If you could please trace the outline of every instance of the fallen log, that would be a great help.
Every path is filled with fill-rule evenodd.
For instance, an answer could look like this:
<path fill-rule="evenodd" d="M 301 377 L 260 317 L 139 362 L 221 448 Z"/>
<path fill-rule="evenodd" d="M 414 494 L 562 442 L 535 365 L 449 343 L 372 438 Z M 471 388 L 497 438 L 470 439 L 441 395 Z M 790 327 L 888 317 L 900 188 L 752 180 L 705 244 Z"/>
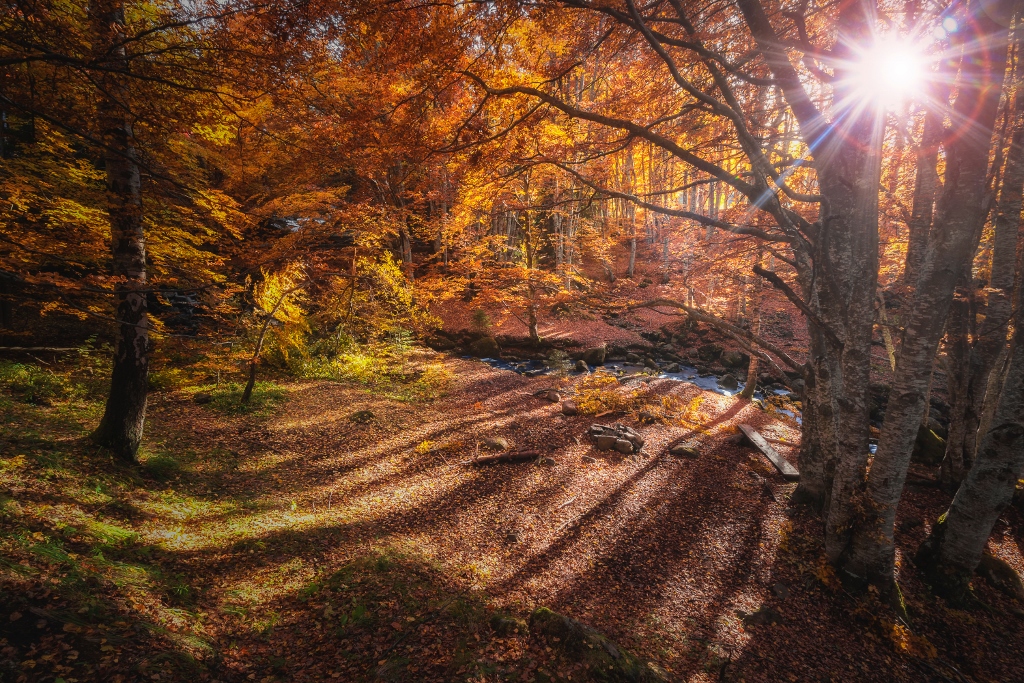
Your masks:
<path fill-rule="evenodd" d="M 511 463 L 524 462 L 534 460 L 540 456 L 539 451 L 533 450 L 529 450 L 511 453 L 506 453 L 490 456 L 481 457 L 466 461 L 464 463 L 478 466 L 505 463 Z"/>
<path fill-rule="evenodd" d="M 739 428 L 751 443 L 761 451 L 771 462 L 785 479 L 791 481 L 799 480 L 799 471 L 782 456 L 776 452 L 760 434 L 750 425 L 740 424 Z"/>

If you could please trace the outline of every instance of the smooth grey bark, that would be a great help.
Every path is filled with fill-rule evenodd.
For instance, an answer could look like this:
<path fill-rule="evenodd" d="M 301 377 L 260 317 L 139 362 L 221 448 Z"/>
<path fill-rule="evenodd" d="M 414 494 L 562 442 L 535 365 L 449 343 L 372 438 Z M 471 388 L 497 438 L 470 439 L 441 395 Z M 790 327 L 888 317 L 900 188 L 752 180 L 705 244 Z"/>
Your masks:
<path fill-rule="evenodd" d="M 837 556 L 842 571 L 850 578 L 888 584 L 892 583 L 895 554 L 893 532 L 896 509 L 901 496 L 916 434 L 927 402 L 927 387 L 931 368 L 951 304 L 957 279 L 975 252 L 985 214 L 984 198 L 990 146 L 997 115 L 1007 55 L 1007 26 L 1012 3 L 1002 0 L 989 6 L 972 6 L 973 14 L 960 35 L 970 51 L 962 60 L 958 96 L 951 113 L 954 125 L 945 144 L 946 166 L 944 187 L 938 203 L 925 259 L 907 318 L 885 420 L 872 466 L 867 476 L 865 499 L 860 506 L 860 519 L 855 519 L 850 543 Z"/>
<path fill-rule="evenodd" d="M 119 325 L 109 394 L 102 419 L 91 437 L 96 443 L 110 449 L 121 459 L 134 462 L 143 436 L 147 399 L 150 341 L 145 289 L 147 280 L 145 237 L 143 229 L 140 174 L 128 106 L 128 93 L 124 82 L 128 69 L 124 4 L 119 0 L 93 0 L 89 7 L 90 27 L 94 37 L 93 56 L 104 69 L 100 72 L 96 117 L 103 142 L 106 177 L 106 206 L 111 228 L 112 272 L 119 279 L 116 285 L 119 301 L 116 315 Z"/>

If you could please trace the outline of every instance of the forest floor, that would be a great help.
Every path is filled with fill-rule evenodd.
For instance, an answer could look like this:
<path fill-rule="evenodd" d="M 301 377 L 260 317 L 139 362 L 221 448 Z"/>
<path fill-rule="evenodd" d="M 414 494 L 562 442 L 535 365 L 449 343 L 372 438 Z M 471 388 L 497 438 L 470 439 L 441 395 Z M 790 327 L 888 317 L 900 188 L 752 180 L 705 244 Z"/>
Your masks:
<path fill-rule="evenodd" d="M 401 401 L 360 387 L 319 380 L 262 385 L 251 410 L 238 411 L 229 392 L 198 405 L 189 389 L 152 394 L 141 466 L 122 467 L 90 445 L 87 435 L 102 405 L 95 397 L 29 403 L 7 391 L 0 398 L 0 681 L 504 681 L 605 680 L 553 640 L 526 632 L 530 611 L 542 605 L 592 626 L 632 653 L 652 661 L 672 681 L 1017 681 L 1024 664 L 1024 607 L 977 580 L 978 608 L 955 611 L 930 595 L 908 559 L 949 500 L 935 488 L 908 488 L 898 519 L 899 579 L 910 619 L 904 622 L 872 593 L 857 597 L 843 590 L 820 553 L 821 521 L 808 510 L 787 504 L 791 490 L 760 453 L 731 439 L 739 422 L 753 425 L 796 465 L 799 430 L 791 418 L 763 411 L 752 403 L 664 380 L 634 381 L 619 389 L 630 403 L 623 412 L 597 417 L 562 415 L 557 405 L 531 395 L 555 383 L 568 396 L 584 391 L 581 378 L 527 378 L 473 361 L 444 358 L 453 380 L 447 394 L 430 401 Z M 615 421 L 635 427 L 647 441 L 640 455 L 595 451 L 586 435 L 590 423 Z M 995 531 L 990 549 L 1024 572 L 1024 514 L 1010 509 Z M 511 450 L 535 449 L 554 460 L 477 467 L 464 462 L 487 452 L 486 438 L 505 438 Z M 698 450 L 696 459 L 671 456 L 667 448 L 682 441 Z M 634 419 L 639 405 L 661 409 L 652 425 Z M 428 351 L 410 362 L 439 362 Z"/>

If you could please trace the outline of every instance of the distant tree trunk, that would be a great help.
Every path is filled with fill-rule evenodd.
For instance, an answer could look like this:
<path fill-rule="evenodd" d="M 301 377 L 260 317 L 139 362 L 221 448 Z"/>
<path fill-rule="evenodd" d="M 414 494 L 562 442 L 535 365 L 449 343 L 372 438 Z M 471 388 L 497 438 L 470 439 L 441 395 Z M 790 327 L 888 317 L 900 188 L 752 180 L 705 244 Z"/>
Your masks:
<path fill-rule="evenodd" d="M 629 245 L 630 247 L 627 274 L 627 278 L 632 278 L 634 274 L 635 270 L 637 247 L 637 240 L 634 232 L 630 238 Z"/>
<path fill-rule="evenodd" d="M 921 142 L 916 152 L 917 160 L 911 217 L 908 223 L 908 242 L 903 277 L 904 284 L 914 288 L 923 261 L 932 222 L 933 208 L 939 183 L 937 170 L 938 158 L 938 149 L 941 142 L 943 130 L 943 113 L 934 103 L 930 103 L 926 109 Z M 939 102 L 944 101 L 939 96 L 935 96 Z M 948 101 L 948 86 L 946 86 L 946 97 Z"/>
<path fill-rule="evenodd" d="M 761 330 L 761 299 L 762 279 L 757 277 L 754 284 L 750 302 L 750 315 L 753 322 L 752 327 L 753 334 L 760 336 Z M 748 399 L 752 398 L 756 389 L 759 360 L 756 355 L 751 354 L 744 388 L 740 394 L 741 398 Z M 756 258 L 756 265 L 760 265 L 763 254 L 759 251 Z M 744 276 L 743 281 L 745 286 L 748 277 Z"/>
<path fill-rule="evenodd" d="M 101 82 L 97 107 L 97 124 L 105 147 L 104 156 L 107 189 L 106 198 L 111 230 L 113 274 L 118 277 L 117 289 L 119 302 L 116 315 L 119 325 L 110 390 L 103 417 L 92 436 L 95 442 L 112 450 L 119 458 L 134 462 L 143 436 L 147 398 L 149 347 L 147 304 L 145 289 L 147 280 L 145 238 L 143 229 L 140 178 L 133 132 L 127 108 L 128 93 L 121 77 L 129 69 L 124 44 L 126 38 L 124 4 L 119 0 L 92 0 L 89 11 L 95 59 L 106 69 L 97 77 Z"/>
<path fill-rule="evenodd" d="M 894 559 L 893 531 L 897 504 L 901 496 L 913 445 L 925 407 L 930 372 L 958 278 L 976 250 L 985 213 L 984 198 L 990 144 L 996 120 L 1007 53 L 1007 28 L 1011 2 L 976 10 L 971 22 L 964 21 L 963 41 L 971 44 L 971 54 L 962 60 L 959 90 L 952 117 L 956 126 L 946 146 L 946 180 L 939 202 L 924 262 L 907 318 L 884 424 L 874 460 L 867 476 L 865 509 L 839 562 L 850 578 L 890 585 L 893 579 Z M 994 17 L 987 10 L 1002 12 L 1002 17 Z"/>
<path fill-rule="evenodd" d="M 265 341 L 265 337 L 271 323 L 275 318 L 276 313 L 289 295 L 305 287 L 308 283 L 305 282 L 288 289 L 283 292 L 274 306 L 272 310 L 268 313 L 260 332 L 254 352 L 250 360 L 249 369 L 248 380 L 240 400 L 244 404 L 248 403 L 251 398 L 256 380 L 259 358 Z"/>

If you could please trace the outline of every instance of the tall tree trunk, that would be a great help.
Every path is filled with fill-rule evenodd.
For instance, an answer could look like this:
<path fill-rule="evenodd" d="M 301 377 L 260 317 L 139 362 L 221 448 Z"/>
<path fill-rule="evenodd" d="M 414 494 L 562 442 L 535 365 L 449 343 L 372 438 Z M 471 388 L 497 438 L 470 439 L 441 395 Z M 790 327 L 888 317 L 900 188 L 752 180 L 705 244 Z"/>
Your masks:
<path fill-rule="evenodd" d="M 1013 80 L 1015 88 L 1011 119 L 1013 123 L 1002 184 L 996 209 L 990 278 L 987 298 L 982 309 L 971 305 L 975 294 L 969 265 L 962 274 L 959 285 L 964 288 L 957 296 L 950 317 L 950 336 L 955 340 L 950 349 L 950 392 L 952 400 L 950 431 L 940 475 L 943 485 L 954 491 L 973 463 L 980 436 L 979 429 L 992 372 L 1007 343 L 1008 322 L 1011 314 L 1017 242 L 1024 191 L 1024 91 L 1024 62 L 1018 57 L 1014 66 Z M 1019 52 L 1024 32 L 1015 27 L 1013 41 Z M 974 319 L 983 316 L 983 321 L 975 328 Z M 967 336 L 971 331 L 975 338 L 971 344 Z"/>
<path fill-rule="evenodd" d="M 89 7 L 90 24 L 94 39 L 93 54 L 104 68 L 97 108 L 97 123 L 102 136 L 107 185 L 106 200 L 111 229 L 111 247 L 119 301 L 117 312 L 119 326 L 109 395 L 103 416 L 92 436 L 97 443 L 108 448 L 125 461 L 134 461 L 143 435 L 147 398 L 149 350 L 149 332 L 145 289 L 147 281 L 145 239 L 143 230 L 140 179 L 133 133 L 128 112 L 128 93 L 123 81 L 128 65 L 124 44 L 126 36 L 124 6 L 120 0 L 94 0 Z"/>
<path fill-rule="evenodd" d="M 1001 512 L 1012 500 L 1017 482 L 1024 473 L 1024 327 L 1018 317 L 1007 373 L 1001 388 L 1000 399 L 991 427 L 981 439 L 974 465 L 967 474 L 948 510 L 934 526 L 931 534 L 920 550 L 916 560 L 929 576 L 935 590 L 957 602 L 962 601 L 969 589 L 969 583 L 981 559 L 987 540 Z"/>
<path fill-rule="evenodd" d="M 881 171 L 881 149 L 885 119 L 871 106 L 854 108 L 845 115 L 843 130 L 829 133 L 814 157 L 829 160 L 817 168 L 821 190 L 828 200 L 820 209 L 820 230 L 813 247 L 813 296 L 809 299 L 826 329 L 818 329 L 818 323 L 808 322 L 813 338 L 820 338 L 820 358 L 817 364 L 816 392 L 821 404 L 810 407 L 831 416 L 815 422 L 819 433 L 814 439 L 826 445 L 820 453 L 827 458 L 818 467 L 830 492 L 823 502 L 826 507 L 825 546 L 829 559 L 836 562 L 846 542 L 852 516 L 856 508 L 856 497 L 862 488 L 867 461 L 869 432 L 869 377 L 878 270 L 878 193 Z M 871 44 L 875 18 L 862 3 L 850 3 L 841 7 L 838 18 L 841 59 L 855 60 L 854 48 Z M 854 93 L 847 91 L 847 75 L 841 69 L 836 72 L 839 79 L 834 96 L 837 102 L 849 102 Z"/>
<path fill-rule="evenodd" d="M 948 87 L 940 84 L 929 89 L 946 95 L 936 94 L 926 106 L 921 142 L 916 152 L 916 173 L 910 221 L 908 223 L 908 242 L 903 277 L 903 283 L 913 288 L 920 271 L 928 241 L 933 215 L 933 207 L 939 185 L 939 180 L 937 171 L 938 151 L 943 132 L 943 121 L 944 113 L 936 103 L 948 101 Z"/>
<path fill-rule="evenodd" d="M 901 496 L 916 434 L 925 408 L 930 371 L 951 303 L 957 279 L 975 252 L 985 214 L 984 198 L 990 146 L 1000 97 L 1007 52 L 1007 28 L 1012 3 L 1003 0 L 995 5 L 971 6 L 975 16 L 964 19 L 963 41 L 972 52 L 962 60 L 959 91 L 952 116 L 955 126 L 947 143 L 945 183 L 938 205 L 926 255 L 906 323 L 897 366 L 880 440 L 866 483 L 866 500 L 862 501 L 863 518 L 855 521 L 851 544 L 838 557 L 842 570 L 851 578 L 891 585 L 894 567 L 893 531 L 896 507 Z"/>

